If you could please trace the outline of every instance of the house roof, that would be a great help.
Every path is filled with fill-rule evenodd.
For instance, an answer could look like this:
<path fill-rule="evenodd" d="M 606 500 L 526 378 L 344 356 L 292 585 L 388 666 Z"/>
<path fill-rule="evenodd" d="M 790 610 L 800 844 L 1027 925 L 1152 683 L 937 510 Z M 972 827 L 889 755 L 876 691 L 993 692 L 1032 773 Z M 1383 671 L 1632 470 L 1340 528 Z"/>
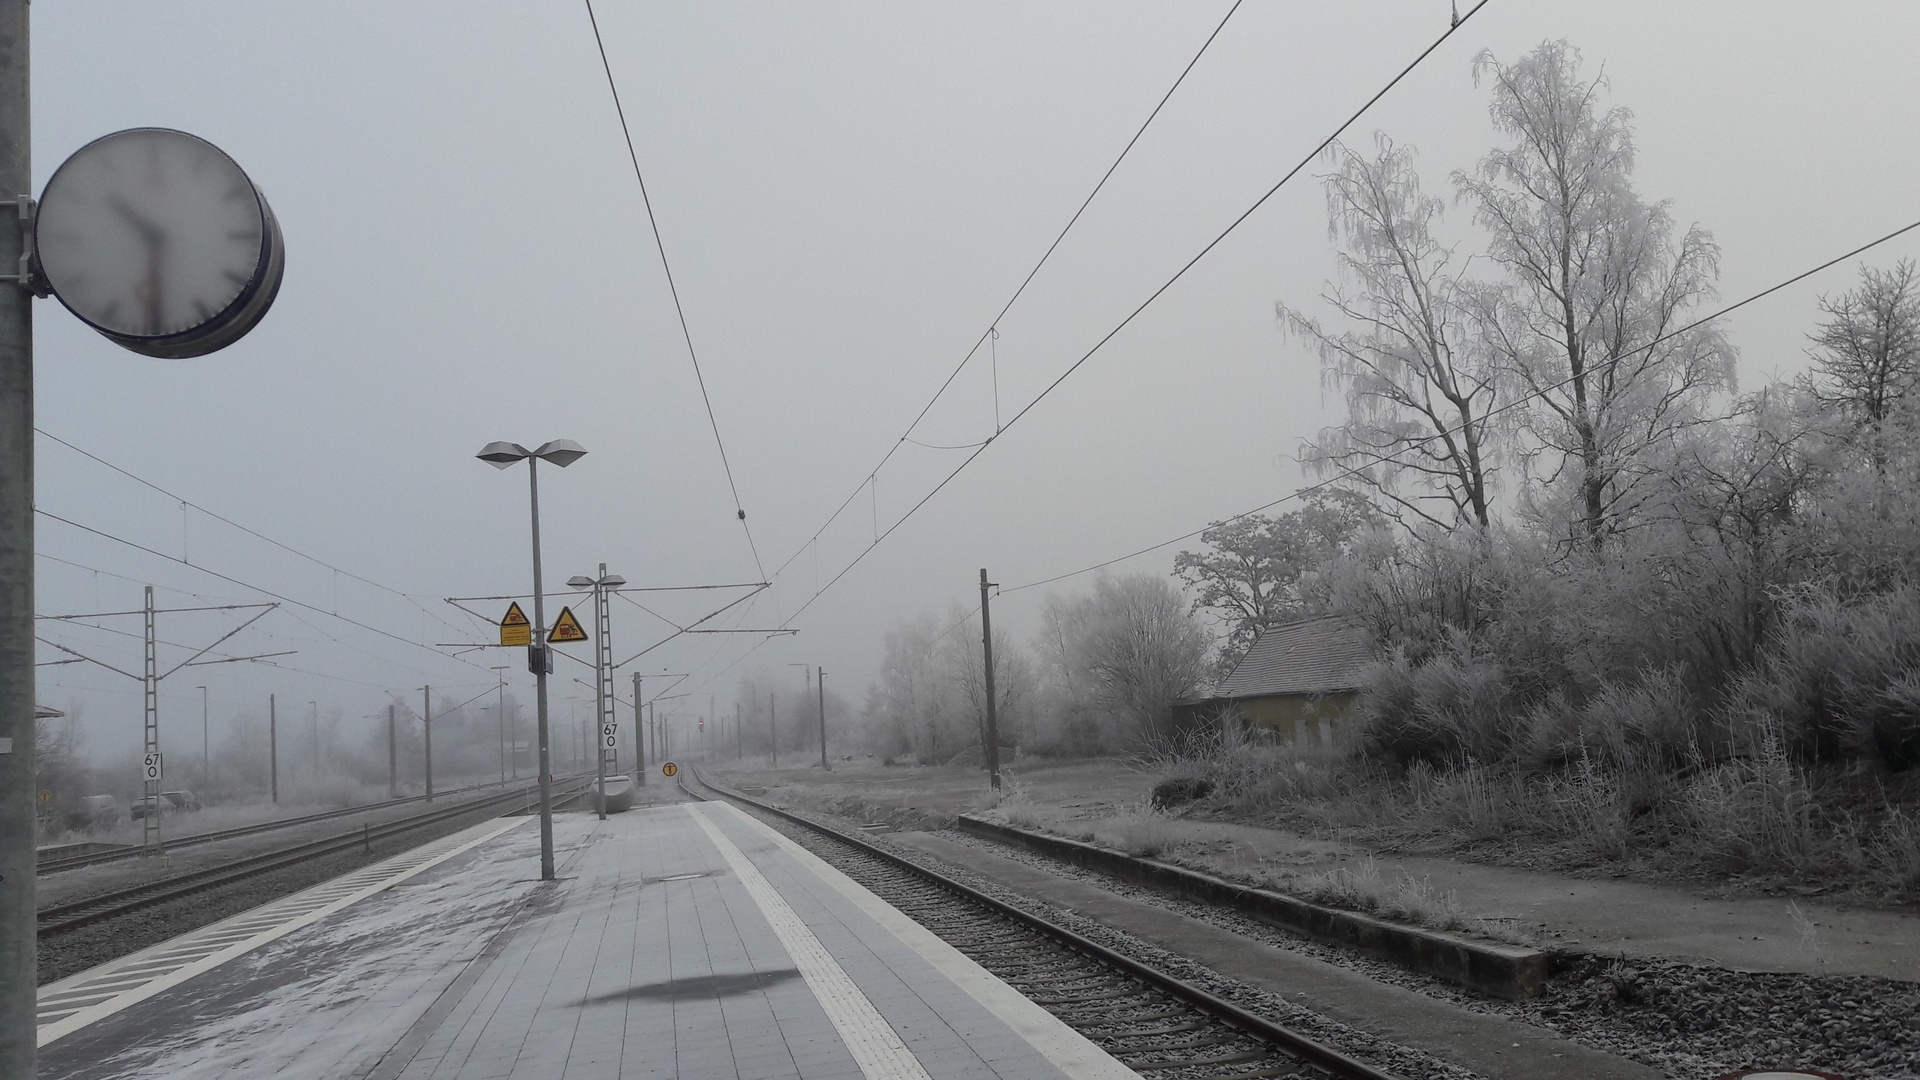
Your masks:
<path fill-rule="evenodd" d="M 36 705 L 35 719 L 59 718 L 66 715 L 63 711 L 50 707 L 42 705 Z"/>
<path fill-rule="evenodd" d="M 1291 694 L 1321 694 L 1358 690 L 1362 667 L 1377 658 L 1367 631 L 1361 623 L 1339 616 L 1327 616 L 1267 627 L 1215 692 L 1217 697 L 1230 699 Z"/>

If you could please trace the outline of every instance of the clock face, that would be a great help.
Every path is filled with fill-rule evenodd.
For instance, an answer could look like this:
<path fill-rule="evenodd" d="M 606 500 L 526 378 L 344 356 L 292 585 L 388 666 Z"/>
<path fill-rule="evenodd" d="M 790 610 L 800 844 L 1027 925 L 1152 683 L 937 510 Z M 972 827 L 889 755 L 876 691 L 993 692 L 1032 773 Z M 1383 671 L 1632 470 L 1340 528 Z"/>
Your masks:
<path fill-rule="evenodd" d="M 164 129 L 134 129 L 105 136 L 80 149 L 57 170 L 43 193 L 35 228 L 37 255 L 48 286 L 73 313 L 126 347 L 156 355 L 196 355 L 231 342 L 258 320 L 279 284 L 278 229 L 266 204 L 241 168 L 217 147 L 190 134 Z M 249 316 L 243 327 L 227 327 L 243 309 Z M 208 335 L 223 339 L 207 347 Z"/>

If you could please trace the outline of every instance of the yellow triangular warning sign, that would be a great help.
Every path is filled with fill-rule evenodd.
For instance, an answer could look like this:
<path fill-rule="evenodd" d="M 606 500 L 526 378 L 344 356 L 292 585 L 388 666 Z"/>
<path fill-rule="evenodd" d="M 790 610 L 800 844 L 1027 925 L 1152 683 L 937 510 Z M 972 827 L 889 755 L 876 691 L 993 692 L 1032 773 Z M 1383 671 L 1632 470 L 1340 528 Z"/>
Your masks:
<path fill-rule="evenodd" d="M 501 646 L 523 646 L 531 644 L 531 629 L 529 621 L 517 603 L 513 602 L 499 624 L 500 642 Z"/>
<path fill-rule="evenodd" d="M 548 638 L 550 642 L 582 642 L 588 640 L 588 636 L 568 606 L 561 611 Z"/>

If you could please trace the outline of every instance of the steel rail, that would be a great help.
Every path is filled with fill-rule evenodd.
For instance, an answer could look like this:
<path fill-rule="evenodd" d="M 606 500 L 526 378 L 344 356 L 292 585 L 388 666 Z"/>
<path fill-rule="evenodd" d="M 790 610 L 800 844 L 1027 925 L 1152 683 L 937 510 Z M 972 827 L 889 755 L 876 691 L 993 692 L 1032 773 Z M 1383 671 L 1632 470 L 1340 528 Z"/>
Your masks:
<path fill-rule="evenodd" d="M 423 794 L 363 804 L 301 816 L 188 835 L 161 842 L 161 850 L 166 850 L 229 839 L 424 801 L 427 797 Z M 111 850 L 36 862 L 36 876 L 142 856 L 148 852 L 141 844 L 116 846 Z M 499 785 L 497 781 L 486 784 L 477 784 L 436 793 L 436 798 L 456 796 Z"/>
<path fill-rule="evenodd" d="M 529 800 L 538 789 L 532 784 L 504 793 L 413 816 L 281 850 L 234 860 L 209 868 L 39 909 L 36 913 L 37 937 L 45 938 L 269 872 L 457 818 L 493 808 L 497 804 Z M 586 791 L 583 778 L 567 777 L 564 781 L 581 783 L 581 790 L 568 793 L 564 799 L 577 798 Z"/>
<path fill-rule="evenodd" d="M 1159 990 L 1255 1038 L 1267 1041 L 1345 1080 L 1400 1080 L 1393 1074 L 1384 1072 L 1205 990 L 904 857 L 832 827 L 708 782 L 691 769 L 693 782 L 729 800 L 752 807 L 818 833 L 928 881 L 991 910 Z M 708 802 L 707 797 L 689 787 L 684 773 L 679 785 L 692 797 Z"/>

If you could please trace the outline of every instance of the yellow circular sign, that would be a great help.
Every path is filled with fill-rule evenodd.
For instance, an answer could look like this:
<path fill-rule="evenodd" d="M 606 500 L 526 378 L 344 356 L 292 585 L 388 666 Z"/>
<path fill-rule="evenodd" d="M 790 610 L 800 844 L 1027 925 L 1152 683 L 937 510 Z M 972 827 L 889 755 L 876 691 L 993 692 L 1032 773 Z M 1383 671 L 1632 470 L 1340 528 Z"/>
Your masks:
<path fill-rule="evenodd" d="M 665 762 L 662 767 L 662 773 L 664 776 L 671 777 L 676 775 L 678 770 L 676 764 L 672 762 Z"/>

